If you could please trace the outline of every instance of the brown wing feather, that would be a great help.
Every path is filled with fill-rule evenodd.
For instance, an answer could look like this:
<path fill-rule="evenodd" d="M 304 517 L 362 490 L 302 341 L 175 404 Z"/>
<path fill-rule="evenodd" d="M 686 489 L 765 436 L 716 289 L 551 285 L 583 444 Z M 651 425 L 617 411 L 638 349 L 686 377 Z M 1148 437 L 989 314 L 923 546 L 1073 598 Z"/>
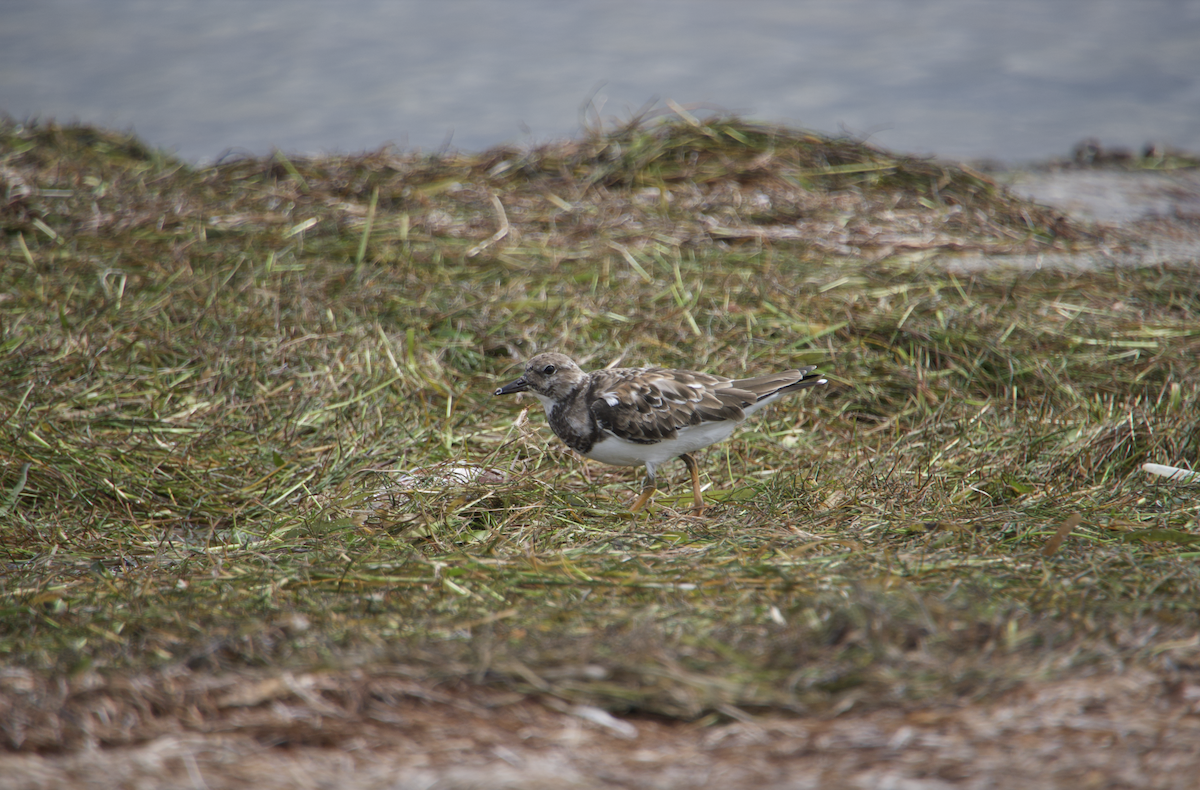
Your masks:
<path fill-rule="evenodd" d="M 590 410 L 601 428 L 630 441 L 648 443 L 674 438 L 679 428 L 709 422 L 731 420 L 740 422 L 745 416 L 744 409 L 778 392 L 804 388 L 819 382 L 814 378 L 805 378 L 814 368 L 808 368 L 738 380 L 690 371 L 655 368 L 641 369 L 613 369 L 593 372 L 589 395 Z"/>
<path fill-rule="evenodd" d="M 648 443 L 674 438 L 679 428 L 711 421 L 743 418 L 742 406 L 756 401 L 752 393 L 711 389 L 730 381 L 725 378 L 699 373 L 651 368 L 647 369 L 615 369 L 593 373 L 591 411 L 602 428 L 630 441 Z"/>
<path fill-rule="evenodd" d="M 787 391 L 802 389 L 820 383 L 817 378 L 805 378 L 815 370 L 815 366 L 810 366 L 802 369 L 785 371 L 747 379 L 731 381 L 728 386 L 729 390 L 735 388 L 742 391 L 752 393 L 756 401 L 782 390 Z"/>

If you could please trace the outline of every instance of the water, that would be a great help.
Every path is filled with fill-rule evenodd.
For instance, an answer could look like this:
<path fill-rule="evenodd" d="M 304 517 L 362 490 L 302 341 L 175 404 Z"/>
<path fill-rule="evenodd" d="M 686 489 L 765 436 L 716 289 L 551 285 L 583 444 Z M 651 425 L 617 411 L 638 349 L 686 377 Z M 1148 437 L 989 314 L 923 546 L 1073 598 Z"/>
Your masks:
<path fill-rule="evenodd" d="M 133 130 L 149 142 L 192 160 L 210 160 L 227 151 L 355 152 L 392 142 L 402 147 L 480 149 L 503 142 L 535 142 L 578 133 L 581 103 L 592 95 L 605 116 L 625 118 L 653 98 L 717 106 L 755 117 L 835 133 L 844 130 L 899 151 L 1016 162 L 1066 154 L 1083 137 L 1138 149 L 1147 141 L 1200 151 L 1200 0 L 840 0 L 836 2 L 693 0 L 442 0 L 438 2 L 387 0 L 203 0 L 0 0 L 0 110 L 14 117 L 53 117 Z"/>

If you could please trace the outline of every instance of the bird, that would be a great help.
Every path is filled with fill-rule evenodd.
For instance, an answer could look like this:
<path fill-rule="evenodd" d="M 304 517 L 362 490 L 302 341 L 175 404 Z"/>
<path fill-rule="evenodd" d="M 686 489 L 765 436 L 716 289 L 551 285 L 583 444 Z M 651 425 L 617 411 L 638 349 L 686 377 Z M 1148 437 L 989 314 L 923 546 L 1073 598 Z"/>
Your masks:
<path fill-rule="evenodd" d="M 662 464 L 677 457 L 685 463 L 692 480 L 694 512 L 703 513 L 704 505 L 694 452 L 726 439 L 740 423 L 763 407 L 793 392 L 828 383 L 812 366 L 741 379 L 687 370 L 654 367 L 601 369 L 586 373 L 566 354 L 548 351 L 528 359 L 522 376 L 494 390 L 495 396 L 529 392 L 541 402 L 552 430 L 568 447 L 588 458 L 616 466 L 646 466 L 646 481 L 641 493 L 629 509 L 635 513 L 647 505 L 656 489 L 656 470 Z"/>

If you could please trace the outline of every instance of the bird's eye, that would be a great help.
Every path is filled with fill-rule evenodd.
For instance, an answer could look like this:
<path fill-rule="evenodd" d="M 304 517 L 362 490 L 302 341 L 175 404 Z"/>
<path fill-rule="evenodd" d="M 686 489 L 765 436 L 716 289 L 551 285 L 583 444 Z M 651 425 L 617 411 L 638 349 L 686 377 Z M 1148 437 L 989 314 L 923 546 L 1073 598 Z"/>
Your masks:
<path fill-rule="evenodd" d="M 552 365 L 546 365 L 541 372 L 545 375 L 550 375 L 554 374 L 556 370 L 555 366 L 551 364 Z"/>

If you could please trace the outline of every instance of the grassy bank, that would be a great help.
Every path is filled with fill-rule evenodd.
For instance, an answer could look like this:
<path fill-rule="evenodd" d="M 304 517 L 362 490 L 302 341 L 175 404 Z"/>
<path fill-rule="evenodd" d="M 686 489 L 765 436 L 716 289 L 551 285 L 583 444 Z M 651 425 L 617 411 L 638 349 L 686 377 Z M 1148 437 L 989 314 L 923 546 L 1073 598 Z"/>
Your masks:
<path fill-rule="evenodd" d="M 403 665 L 414 678 L 477 680 L 609 707 L 688 717 L 976 698 L 1024 681 L 1135 664 L 1166 675 L 1196 669 L 1200 566 L 1199 483 L 1165 483 L 1140 471 L 1142 462 L 1195 465 L 1200 455 L 1200 283 L 1191 267 L 1061 273 L 1005 270 L 955 277 L 941 263 L 958 252 L 1072 251 L 1126 243 L 1009 196 L 971 169 L 892 155 L 854 142 L 731 120 L 684 120 L 524 150 L 431 155 L 386 150 L 356 157 L 238 159 L 196 169 L 125 136 L 85 127 L 0 125 L 0 662 L 43 679 L 105 673 Z M 659 472 L 668 488 L 648 515 L 628 515 L 639 474 L 579 461 L 552 439 L 537 404 L 490 397 L 529 354 L 562 349 L 588 366 L 655 363 L 732 374 L 816 363 L 831 385 L 779 404 L 700 459 L 712 509 L 695 519 L 681 463 Z"/>

